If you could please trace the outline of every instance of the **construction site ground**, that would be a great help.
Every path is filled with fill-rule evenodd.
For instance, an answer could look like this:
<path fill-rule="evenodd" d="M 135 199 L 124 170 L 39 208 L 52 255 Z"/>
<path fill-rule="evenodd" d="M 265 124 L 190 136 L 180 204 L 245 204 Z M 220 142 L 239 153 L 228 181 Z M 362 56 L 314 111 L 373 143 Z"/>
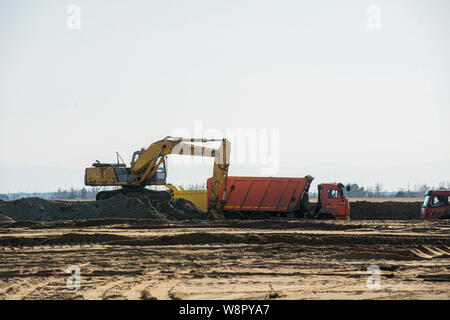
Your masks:
<path fill-rule="evenodd" d="M 226 220 L 192 220 L 174 221 L 155 219 L 109 218 L 105 219 L 54 221 L 0 221 L 0 299 L 450 299 L 450 221 L 390 220 L 317 221 L 305 220 L 242 221 Z M 77 266 L 80 271 L 80 289 L 71 282 L 70 266 Z"/>

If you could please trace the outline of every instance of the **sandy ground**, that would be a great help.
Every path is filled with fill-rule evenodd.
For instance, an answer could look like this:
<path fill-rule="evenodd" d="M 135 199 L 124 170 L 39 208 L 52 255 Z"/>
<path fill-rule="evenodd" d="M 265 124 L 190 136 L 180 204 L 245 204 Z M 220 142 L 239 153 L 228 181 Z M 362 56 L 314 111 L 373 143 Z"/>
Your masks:
<path fill-rule="evenodd" d="M 118 219 L 53 222 L 0 222 L 0 299 L 450 299 L 450 221 L 355 221 L 347 222 L 325 221 L 186 221 L 165 222 L 158 220 Z M 68 267 L 73 265 L 80 267 L 80 289 L 67 288 Z M 371 264 L 380 267 L 379 275 L 366 271 Z M 379 277 L 379 289 L 369 285 L 377 282 Z"/>

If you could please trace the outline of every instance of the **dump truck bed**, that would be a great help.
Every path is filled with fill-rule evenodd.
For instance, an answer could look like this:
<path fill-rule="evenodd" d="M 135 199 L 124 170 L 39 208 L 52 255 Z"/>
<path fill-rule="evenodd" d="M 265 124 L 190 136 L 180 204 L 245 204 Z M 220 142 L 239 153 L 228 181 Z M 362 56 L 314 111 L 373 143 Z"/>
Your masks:
<path fill-rule="evenodd" d="M 228 176 L 227 193 L 224 198 L 229 197 L 224 207 L 224 211 L 255 212 L 259 211 L 271 213 L 278 212 L 283 213 L 299 210 L 303 194 L 308 191 L 311 180 L 304 178 L 253 177 L 246 177 Z M 209 197 L 212 184 L 211 178 L 207 180 L 208 196 Z M 220 194 L 219 200 L 224 200 L 223 189 L 223 185 Z M 230 192 L 231 187 L 234 186 L 234 190 Z"/>

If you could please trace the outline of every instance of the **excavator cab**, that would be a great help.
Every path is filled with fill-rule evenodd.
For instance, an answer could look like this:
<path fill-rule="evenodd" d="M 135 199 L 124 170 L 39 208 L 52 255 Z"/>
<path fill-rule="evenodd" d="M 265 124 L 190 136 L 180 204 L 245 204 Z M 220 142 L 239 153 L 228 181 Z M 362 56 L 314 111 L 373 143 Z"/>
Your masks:
<path fill-rule="evenodd" d="M 98 161 L 92 164 L 92 168 L 86 168 L 85 183 L 88 185 L 93 185 L 101 183 L 103 185 L 111 186 L 120 185 L 125 185 L 136 181 L 135 176 L 131 173 L 131 168 L 122 163 L 101 163 Z M 165 185 L 167 174 L 165 158 L 161 159 L 154 175 L 150 177 L 148 184 L 153 185 Z"/>

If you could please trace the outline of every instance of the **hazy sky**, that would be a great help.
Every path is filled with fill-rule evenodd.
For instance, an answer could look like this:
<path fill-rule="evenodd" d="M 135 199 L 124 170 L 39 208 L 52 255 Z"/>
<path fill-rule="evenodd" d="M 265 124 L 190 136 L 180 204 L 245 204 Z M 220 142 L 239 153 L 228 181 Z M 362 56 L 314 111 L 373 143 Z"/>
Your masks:
<path fill-rule="evenodd" d="M 312 173 L 321 181 L 338 179 L 367 183 L 381 182 L 388 188 L 420 182 L 431 184 L 450 179 L 450 2 L 445 0 L 365 1 L 359 0 L 321 1 L 229 1 L 99 1 L 46 1 L 2 0 L 0 4 L 0 173 L 9 173 L 9 179 L 0 178 L 0 192 L 23 190 L 44 192 L 46 177 L 27 181 L 20 168 L 57 167 L 78 172 L 82 186 L 84 168 L 97 159 L 106 162 L 114 161 L 116 150 L 129 162 L 133 151 L 180 130 L 194 132 L 194 121 L 200 121 L 204 130 L 265 129 L 279 131 L 279 171 L 299 176 Z M 81 9 L 80 29 L 69 30 L 67 7 L 74 4 Z M 372 5 L 380 9 L 380 29 L 369 29 L 367 8 Z M 45 172 L 49 179 L 57 180 L 59 172 L 50 170 Z M 302 172 L 303 168 L 316 168 L 317 172 Z M 67 186 L 68 181 L 61 181 L 61 187 Z"/>

